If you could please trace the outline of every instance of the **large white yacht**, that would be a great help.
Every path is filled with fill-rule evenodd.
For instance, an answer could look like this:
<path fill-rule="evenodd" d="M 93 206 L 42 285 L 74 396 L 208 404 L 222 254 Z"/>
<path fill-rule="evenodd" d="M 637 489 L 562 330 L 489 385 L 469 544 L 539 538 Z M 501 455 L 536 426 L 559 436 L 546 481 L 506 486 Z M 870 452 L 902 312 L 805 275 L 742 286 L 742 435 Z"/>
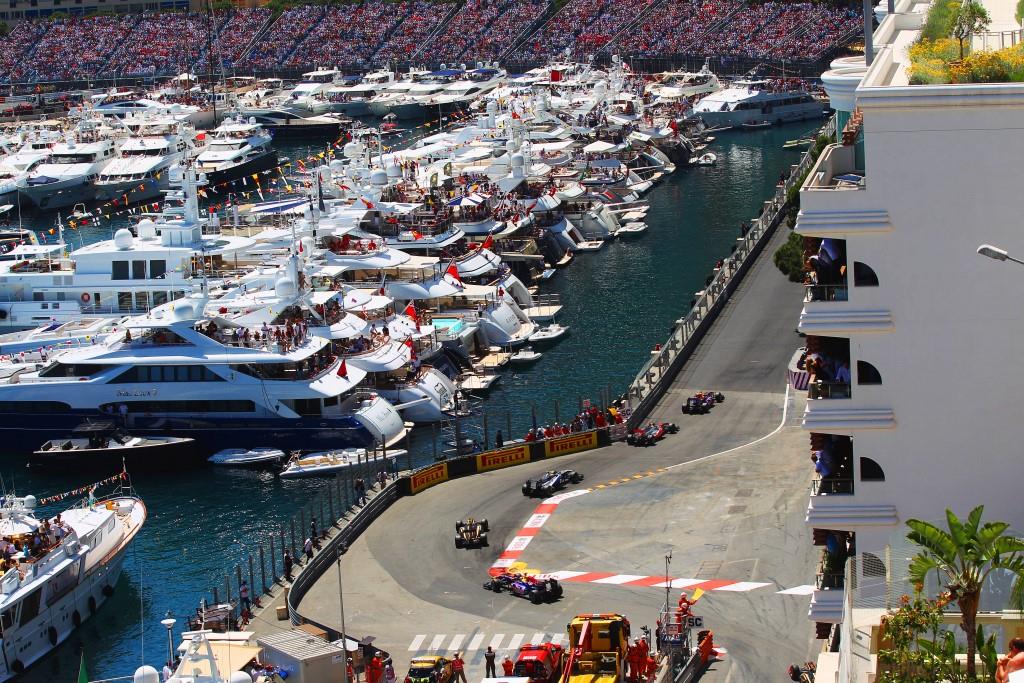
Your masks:
<path fill-rule="evenodd" d="M 97 122 L 88 119 L 82 121 L 66 142 L 53 144 L 49 161 L 39 165 L 31 172 L 25 187 L 21 188 L 21 193 L 40 209 L 57 210 L 93 200 L 95 196 L 94 182 L 115 157 L 116 151 L 114 141 L 103 133 Z"/>
<path fill-rule="evenodd" d="M 331 341 L 296 330 L 292 325 L 244 327 L 202 314 L 210 298 L 203 292 L 169 303 L 125 322 L 122 328 L 93 344 L 64 351 L 39 370 L 28 366 L 0 384 L 0 432 L 10 450 L 34 450 L 42 442 L 65 435 L 85 417 L 119 417 L 134 434 L 188 436 L 210 452 L 230 447 L 275 446 L 289 449 L 348 446 L 364 447 L 395 443 L 405 436 L 404 421 L 387 400 L 376 394 L 355 390 L 367 373 L 333 354 Z M 282 298 L 295 291 L 295 284 L 283 276 L 275 287 Z"/>
<path fill-rule="evenodd" d="M 70 637 L 83 621 L 96 614 L 103 602 L 112 595 L 117 584 L 126 550 L 147 519 L 147 508 L 129 489 L 121 489 L 107 499 L 86 501 L 59 514 L 63 537 L 45 534 L 47 541 L 41 551 L 20 559 L 0 577 L 0 619 L 4 628 L 0 640 L 0 682 L 14 678 Z M 32 495 L 22 497 L 6 496 L 0 509 L 0 535 L 29 548 L 35 535 L 44 532 L 44 519 L 52 529 L 58 520 L 36 517 L 39 501 Z"/>
<path fill-rule="evenodd" d="M 187 151 L 194 148 L 196 135 L 192 127 L 173 118 L 164 116 L 143 116 L 126 119 L 125 123 L 134 133 L 121 144 L 118 157 L 106 166 L 95 182 L 96 199 L 100 201 L 118 200 L 124 204 L 147 201 L 159 196 L 168 188 L 171 167 L 182 159 Z"/>
<path fill-rule="evenodd" d="M 314 71 L 302 74 L 302 80 L 287 94 L 291 105 L 300 108 L 305 109 L 314 114 L 322 114 L 330 110 L 331 104 L 327 96 L 327 91 L 336 83 L 341 81 L 342 73 L 336 69 L 320 68 Z"/>
<path fill-rule="evenodd" d="M 237 179 L 250 174 L 272 168 L 277 165 L 277 155 L 271 144 L 271 137 L 262 126 L 252 121 L 229 117 L 217 128 L 213 131 L 213 138 L 209 139 L 208 147 L 196 157 L 197 170 L 206 175 L 209 184 L 214 185 Z"/>
<path fill-rule="evenodd" d="M 398 119 L 413 119 L 437 113 L 437 105 L 432 99 L 446 91 L 452 85 L 463 76 L 464 70 L 443 68 L 437 71 L 431 72 L 409 87 L 404 97 L 392 103 L 390 107 L 390 113 L 394 114 Z"/>
<path fill-rule="evenodd" d="M 19 138 L 17 147 L 5 144 L 3 148 L 6 154 L 0 162 L 0 204 L 12 203 L 16 198 L 17 193 L 26 186 L 28 178 L 33 170 L 50 158 L 50 147 L 61 139 L 55 134 L 33 134 Z M 40 131 L 45 133 L 50 131 Z"/>
<path fill-rule="evenodd" d="M 765 80 L 742 80 L 734 82 L 730 87 L 715 92 L 700 100 L 693 109 L 693 116 L 698 117 L 709 127 L 725 126 L 734 127 L 746 124 L 775 124 L 819 118 L 824 115 L 826 108 L 824 103 L 805 90 L 784 90 L 776 91 L 769 88 L 770 82 Z"/>

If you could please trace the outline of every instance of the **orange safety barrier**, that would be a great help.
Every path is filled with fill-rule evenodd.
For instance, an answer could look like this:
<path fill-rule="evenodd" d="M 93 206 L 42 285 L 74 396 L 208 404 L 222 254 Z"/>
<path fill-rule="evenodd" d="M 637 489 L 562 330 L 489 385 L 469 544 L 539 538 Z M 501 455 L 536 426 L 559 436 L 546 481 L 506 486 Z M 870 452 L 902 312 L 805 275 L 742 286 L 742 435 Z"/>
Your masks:
<path fill-rule="evenodd" d="M 713 632 L 708 631 L 706 636 L 699 642 L 698 649 L 700 653 L 702 664 L 707 665 L 713 654 L 714 643 L 713 642 Z"/>

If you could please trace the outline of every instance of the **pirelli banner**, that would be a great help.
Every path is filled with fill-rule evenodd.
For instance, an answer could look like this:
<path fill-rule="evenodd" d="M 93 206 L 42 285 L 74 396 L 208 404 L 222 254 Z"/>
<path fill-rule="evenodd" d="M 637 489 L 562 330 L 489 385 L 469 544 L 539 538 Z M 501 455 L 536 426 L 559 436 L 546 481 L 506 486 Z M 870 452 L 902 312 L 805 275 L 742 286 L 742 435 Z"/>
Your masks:
<path fill-rule="evenodd" d="M 448 469 L 448 463 L 441 462 L 419 470 L 410 475 L 409 479 L 410 495 L 415 495 L 430 487 L 448 480 L 449 476 Z"/>
<path fill-rule="evenodd" d="M 529 446 L 525 444 L 514 447 L 501 449 L 487 452 L 476 455 L 476 472 L 483 472 L 526 463 L 531 460 Z"/>
<path fill-rule="evenodd" d="M 598 431 L 589 431 L 548 439 L 543 441 L 544 458 L 555 457 L 592 449 L 598 447 Z"/>

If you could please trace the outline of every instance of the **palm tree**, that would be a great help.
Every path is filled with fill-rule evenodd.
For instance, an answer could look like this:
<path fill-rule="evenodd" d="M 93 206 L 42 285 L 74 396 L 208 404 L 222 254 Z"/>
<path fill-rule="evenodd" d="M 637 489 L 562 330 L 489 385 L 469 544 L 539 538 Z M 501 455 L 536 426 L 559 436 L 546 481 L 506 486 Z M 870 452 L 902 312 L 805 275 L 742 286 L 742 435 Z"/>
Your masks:
<path fill-rule="evenodd" d="M 1010 525 L 1004 522 L 981 522 L 984 506 L 978 506 L 962 521 L 950 510 L 946 510 L 948 532 L 929 522 L 913 519 L 906 521 L 911 530 L 907 538 L 922 549 L 911 561 L 909 568 L 909 578 L 916 587 L 922 590 L 928 573 L 934 570 L 944 582 L 951 598 L 957 602 L 962 616 L 961 626 L 967 638 L 967 680 L 976 680 L 975 656 L 977 645 L 976 619 L 982 590 L 991 572 L 998 569 L 1008 572 L 1014 576 L 1012 595 L 1019 608 L 1024 592 L 1024 539 L 1005 534 Z"/>

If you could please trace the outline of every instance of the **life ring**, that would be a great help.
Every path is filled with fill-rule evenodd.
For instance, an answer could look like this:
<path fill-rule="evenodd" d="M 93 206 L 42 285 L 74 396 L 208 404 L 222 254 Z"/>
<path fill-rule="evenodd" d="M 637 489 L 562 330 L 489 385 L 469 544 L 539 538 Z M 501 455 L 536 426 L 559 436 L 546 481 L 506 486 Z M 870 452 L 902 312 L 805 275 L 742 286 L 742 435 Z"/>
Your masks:
<path fill-rule="evenodd" d="M 72 620 L 74 627 L 78 627 L 82 624 L 82 619 L 79 611 L 75 610 L 72 615 Z"/>
<path fill-rule="evenodd" d="M 91 297 L 89 293 L 83 293 L 80 298 L 83 303 L 88 303 L 91 299 Z"/>
<path fill-rule="evenodd" d="M 105 597 L 109 597 L 114 593 L 114 588 L 108 584 L 103 587 L 102 592 Z"/>
<path fill-rule="evenodd" d="M 88 600 L 88 607 L 91 614 L 95 614 L 97 608 L 97 604 L 95 598 L 91 595 Z"/>
<path fill-rule="evenodd" d="M 51 645 L 56 645 L 58 640 L 58 634 L 56 629 L 51 625 L 48 630 L 48 635 Z"/>

